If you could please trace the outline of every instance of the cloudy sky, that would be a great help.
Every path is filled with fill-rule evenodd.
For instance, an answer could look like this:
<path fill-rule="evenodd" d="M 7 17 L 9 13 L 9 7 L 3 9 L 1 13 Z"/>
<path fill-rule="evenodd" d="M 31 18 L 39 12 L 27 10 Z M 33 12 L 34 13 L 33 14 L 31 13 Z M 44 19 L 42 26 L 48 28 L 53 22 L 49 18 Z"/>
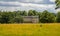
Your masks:
<path fill-rule="evenodd" d="M 54 4 L 55 0 L 0 0 L 0 10 L 4 10 L 5 12 L 5 10 L 10 11 L 23 10 L 27 10 L 34 9 L 32 10 L 42 11 L 47 10 L 51 12 L 55 12 L 55 2 Z"/>

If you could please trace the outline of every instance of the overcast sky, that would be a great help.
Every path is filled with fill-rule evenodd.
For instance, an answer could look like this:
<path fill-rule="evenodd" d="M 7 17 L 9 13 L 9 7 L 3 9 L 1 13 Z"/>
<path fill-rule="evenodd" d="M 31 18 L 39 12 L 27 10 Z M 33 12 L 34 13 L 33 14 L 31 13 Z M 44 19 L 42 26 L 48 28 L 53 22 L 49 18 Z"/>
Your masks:
<path fill-rule="evenodd" d="M 32 10 L 42 11 L 47 10 L 51 12 L 55 12 L 55 2 L 54 4 L 55 0 L 0 0 L 0 10 L 5 10 L 10 11 L 23 10 L 27 10 L 34 9 Z"/>

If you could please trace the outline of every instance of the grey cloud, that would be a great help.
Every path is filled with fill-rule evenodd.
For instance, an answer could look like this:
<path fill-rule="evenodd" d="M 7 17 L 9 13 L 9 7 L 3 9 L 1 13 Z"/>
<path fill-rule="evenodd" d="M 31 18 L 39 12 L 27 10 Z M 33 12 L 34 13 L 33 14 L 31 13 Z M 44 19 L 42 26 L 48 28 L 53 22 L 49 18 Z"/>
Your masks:
<path fill-rule="evenodd" d="M 1 1 L 9 2 L 12 1 L 10 2 L 14 1 L 18 1 L 16 0 L 0 0 Z"/>
<path fill-rule="evenodd" d="M 20 10 L 24 10 L 29 11 L 27 10 L 32 10 L 41 11 L 39 12 L 46 10 L 53 12 L 55 12 L 55 8 L 54 10 L 55 7 L 53 6 L 49 8 L 45 7 L 37 7 L 33 6 L 35 7 L 30 6 L 26 6 L 14 7 L 5 7 L 4 6 L 0 7 L 0 9 L 1 9 L 9 11 L 13 11 Z M 2 7 L 3 7 L 3 8 L 2 9 Z"/>
<path fill-rule="evenodd" d="M 44 11 L 44 10 L 48 10 L 48 11 L 54 12 L 56 10 L 54 9 L 55 7 L 50 8 L 49 7 L 47 8 L 47 7 L 44 8 L 44 7 L 39 7 L 39 5 L 41 5 L 41 4 L 45 6 L 46 3 L 47 5 L 49 4 L 50 6 L 52 4 L 54 5 L 54 3 L 49 1 L 49 0 L 44 0 L 44 1 L 37 0 L 37 1 L 33 0 L 32 1 L 31 0 L 0 0 L 0 1 L 4 1 L 4 2 L 20 2 L 20 3 L 22 2 L 22 3 L 31 3 L 30 5 L 27 4 L 26 6 L 25 5 L 21 4 L 20 5 L 17 3 L 18 5 L 15 4 L 12 4 L 12 3 L 11 4 L 5 4 L 5 3 L 2 4 L 2 3 L 0 3 L 0 9 L 7 10 L 7 11 L 14 11 L 14 10 L 30 10 L 30 9 L 37 10 L 37 11 Z M 34 5 L 33 4 L 38 4 L 38 6 L 37 7 Z M 32 4 L 32 5 L 31 4 Z"/>
<path fill-rule="evenodd" d="M 11 2 L 15 2 L 16 1 L 25 3 L 29 3 L 40 4 L 53 4 L 55 3 L 48 0 L 0 0 L 0 1 Z"/>
<path fill-rule="evenodd" d="M 5 4 L 0 4 L 0 6 L 7 7 L 19 7 L 21 5 L 17 5 Z"/>
<path fill-rule="evenodd" d="M 0 2 L 0 6 L 11 7 L 18 7 L 22 5 L 19 5 L 19 2 Z"/>
<path fill-rule="evenodd" d="M 18 1 L 16 2 L 28 3 L 43 3 L 39 0 L 0 0 L 0 1 L 9 2 L 15 2 Z"/>

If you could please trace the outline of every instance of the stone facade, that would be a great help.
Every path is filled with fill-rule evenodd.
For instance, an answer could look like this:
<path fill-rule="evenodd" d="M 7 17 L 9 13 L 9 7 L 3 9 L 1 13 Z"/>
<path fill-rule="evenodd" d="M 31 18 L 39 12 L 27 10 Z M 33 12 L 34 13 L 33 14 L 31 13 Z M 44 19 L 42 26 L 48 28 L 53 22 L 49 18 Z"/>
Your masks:
<path fill-rule="evenodd" d="M 38 23 L 39 21 L 39 17 L 37 16 L 23 16 L 23 22 L 26 23 Z"/>

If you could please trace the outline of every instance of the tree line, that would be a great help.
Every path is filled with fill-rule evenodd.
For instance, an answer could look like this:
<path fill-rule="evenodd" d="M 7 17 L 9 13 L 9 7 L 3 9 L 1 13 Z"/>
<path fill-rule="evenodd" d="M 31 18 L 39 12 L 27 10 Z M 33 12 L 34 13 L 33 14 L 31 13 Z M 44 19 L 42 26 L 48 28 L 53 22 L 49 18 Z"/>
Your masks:
<path fill-rule="evenodd" d="M 23 23 L 23 17 L 21 16 L 39 16 L 39 23 L 60 23 L 60 12 L 54 13 L 52 13 L 46 10 L 42 12 L 39 12 L 35 10 L 29 10 L 28 12 L 26 11 L 12 11 L 14 12 L 8 11 L 2 11 L 4 12 L 0 11 L 0 23 Z"/>

